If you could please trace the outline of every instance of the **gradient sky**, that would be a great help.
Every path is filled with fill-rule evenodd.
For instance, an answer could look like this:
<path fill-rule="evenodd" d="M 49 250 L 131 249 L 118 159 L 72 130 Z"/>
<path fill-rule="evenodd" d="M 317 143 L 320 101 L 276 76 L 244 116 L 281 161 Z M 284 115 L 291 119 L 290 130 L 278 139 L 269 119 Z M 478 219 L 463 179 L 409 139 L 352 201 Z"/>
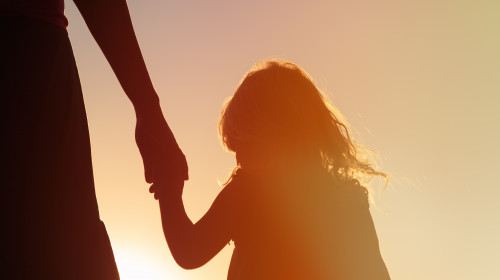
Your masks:
<path fill-rule="evenodd" d="M 385 191 L 377 191 L 375 198 L 378 209 L 372 208 L 383 256 L 393 279 L 420 280 L 500 279 L 500 216 L 498 175 L 500 152 L 499 112 L 500 74 L 500 2 L 496 1 L 261 1 L 180 1 L 128 1 L 137 36 L 166 117 L 188 159 L 191 179 L 185 186 L 184 201 L 188 214 L 195 221 L 203 215 L 221 188 L 217 181 L 224 181 L 235 164 L 233 155 L 223 151 L 218 139 L 216 125 L 223 102 L 235 89 L 244 73 L 257 61 L 273 57 L 290 60 L 304 68 L 349 121 L 359 142 L 379 152 L 383 169 L 392 175 L 391 184 Z M 153 199 L 143 178 L 142 162 L 134 141 L 135 113 L 72 2 L 67 2 L 68 28 L 80 73 L 90 128 L 96 189 L 102 219 L 106 224 L 122 279 L 225 279 L 232 250 L 230 245 L 203 268 L 187 271 L 178 268 L 171 256 L 163 236 L 157 201 Z"/>

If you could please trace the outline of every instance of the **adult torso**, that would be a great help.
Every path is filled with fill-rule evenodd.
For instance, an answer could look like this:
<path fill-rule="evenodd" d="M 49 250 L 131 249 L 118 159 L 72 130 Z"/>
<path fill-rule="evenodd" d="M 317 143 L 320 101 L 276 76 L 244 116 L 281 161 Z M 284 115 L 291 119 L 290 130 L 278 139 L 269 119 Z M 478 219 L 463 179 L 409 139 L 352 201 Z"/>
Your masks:
<path fill-rule="evenodd" d="M 64 14 L 64 0 L 3 0 L 0 4 L 0 14 L 6 14 L 15 15 L 26 16 L 49 22 L 58 26 L 62 28 L 66 28 L 68 24 L 67 19 Z"/>

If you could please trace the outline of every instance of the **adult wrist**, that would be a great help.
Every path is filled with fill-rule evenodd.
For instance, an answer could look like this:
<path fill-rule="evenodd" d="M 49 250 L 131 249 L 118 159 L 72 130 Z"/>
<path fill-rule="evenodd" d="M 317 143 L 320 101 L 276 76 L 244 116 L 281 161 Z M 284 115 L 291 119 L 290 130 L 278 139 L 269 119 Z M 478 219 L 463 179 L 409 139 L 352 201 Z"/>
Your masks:
<path fill-rule="evenodd" d="M 159 97 L 153 87 L 147 90 L 143 90 L 139 92 L 138 91 L 134 94 L 127 93 L 134 107 L 134 109 L 137 115 L 142 114 L 149 112 L 160 111 L 161 113 Z"/>

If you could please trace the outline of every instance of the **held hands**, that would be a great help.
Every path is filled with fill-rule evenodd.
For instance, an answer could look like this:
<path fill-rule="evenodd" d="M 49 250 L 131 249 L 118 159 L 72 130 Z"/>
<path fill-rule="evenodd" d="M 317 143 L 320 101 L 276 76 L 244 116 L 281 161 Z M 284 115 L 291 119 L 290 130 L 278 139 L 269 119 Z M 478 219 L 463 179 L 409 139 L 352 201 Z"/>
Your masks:
<path fill-rule="evenodd" d="M 185 181 L 181 179 L 177 178 L 169 178 L 169 181 L 164 178 L 154 182 L 149 189 L 149 192 L 153 194 L 155 199 L 158 200 L 162 197 L 173 199 L 182 196 L 182 193 L 184 186 Z"/>
<path fill-rule="evenodd" d="M 173 181 L 181 181 L 188 180 L 188 166 L 184 155 L 178 145 L 173 134 L 165 120 L 159 104 L 148 108 L 136 110 L 137 121 L 135 134 L 136 142 L 143 160 L 145 173 L 146 182 L 151 183 L 164 182 L 166 178 Z"/>

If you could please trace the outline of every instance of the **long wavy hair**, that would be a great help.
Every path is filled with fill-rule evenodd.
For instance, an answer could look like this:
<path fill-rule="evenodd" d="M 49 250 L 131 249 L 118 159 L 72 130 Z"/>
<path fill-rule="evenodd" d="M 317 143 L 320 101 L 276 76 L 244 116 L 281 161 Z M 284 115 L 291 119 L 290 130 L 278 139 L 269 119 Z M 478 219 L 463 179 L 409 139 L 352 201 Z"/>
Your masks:
<path fill-rule="evenodd" d="M 366 184 L 375 176 L 383 177 L 387 183 L 388 175 L 375 169 L 370 155 L 371 151 L 353 140 L 347 124 L 340 113 L 314 84 L 306 72 L 292 62 L 271 60 L 258 63 L 245 76 L 232 97 L 228 99 L 222 110 L 219 121 L 219 135 L 223 145 L 227 150 L 236 153 L 238 165 L 233 173 L 240 168 L 260 166 L 261 170 L 286 168 L 299 162 L 303 163 L 319 162 L 323 168 L 337 180 L 346 180 Z"/>

